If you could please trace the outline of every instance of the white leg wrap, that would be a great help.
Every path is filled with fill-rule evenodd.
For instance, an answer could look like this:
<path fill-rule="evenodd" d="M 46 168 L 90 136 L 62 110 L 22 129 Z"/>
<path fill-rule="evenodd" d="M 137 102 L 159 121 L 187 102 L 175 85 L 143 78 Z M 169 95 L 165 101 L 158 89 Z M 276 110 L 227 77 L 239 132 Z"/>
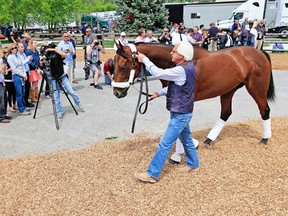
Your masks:
<path fill-rule="evenodd" d="M 178 143 L 176 140 L 176 151 L 174 151 L 178 154 L 184 154 L 185 151 L 184 150 L 183 144 L 182 143 L 178 141 Z"/>
<path fill-rule="evenodd" d="M 181 154 L 179 154 L 175 152 L 176 153 L 173 153 L 170 159 L 176 162 L 181 163 Z"/>
<path fill-rule="evenodd" d="M 215 124 L 209 133 L 207 137 L 208 138 L 213 141 L 215 141 L 218 136 L 222 130 L 226 123 L 226 122 L 221 119 L 219 119 Z"/>
<path fill-rule="evenodd" d="M 192 137 L 194 146 L 196 149 L 199 145 L 199 141 L 193 138 Z"/>
<path fill-rule="evenodd" d="M 262 130 L 263 138 L 266 139 L 271 137 L 272 136 L 271 123 L 271 119 L 266 119 L 268 120 L 262 120 Z"/>

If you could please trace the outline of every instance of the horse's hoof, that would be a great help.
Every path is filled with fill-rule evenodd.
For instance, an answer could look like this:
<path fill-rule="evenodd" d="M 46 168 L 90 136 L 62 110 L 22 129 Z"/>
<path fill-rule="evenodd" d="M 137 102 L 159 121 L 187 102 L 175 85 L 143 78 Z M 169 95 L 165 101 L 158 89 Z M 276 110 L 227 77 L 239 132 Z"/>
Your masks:
<path fill-rule="evenodd" d="M 175 161 L 171 159 L 169 159 L 169 163 L 174 165 L 175 164 L 180 164 L 180 162 Z"/>
<path fill-rule="evenodd" d="M 204 141 L 204 144 L 210 145 L 212 140 L 208 138 Z"/>
<path fill-rule="evenodd" d="M 268 138 L 262 138 L 259 144 L 262 145 L 266 145 L 268 141 Z"/>

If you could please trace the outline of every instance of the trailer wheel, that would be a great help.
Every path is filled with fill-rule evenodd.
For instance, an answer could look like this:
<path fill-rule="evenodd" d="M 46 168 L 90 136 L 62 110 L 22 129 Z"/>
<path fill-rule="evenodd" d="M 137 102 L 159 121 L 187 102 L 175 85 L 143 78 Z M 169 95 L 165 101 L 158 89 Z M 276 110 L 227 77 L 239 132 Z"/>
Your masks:
<path fill-rule="evenodd" d="M 286 38 L 287 38 L 288 34 L 288 27 L 283 27 L 285 28 L 281 28 L 279 31 L 280 34 L 283 34 L 279 37 Z"/>

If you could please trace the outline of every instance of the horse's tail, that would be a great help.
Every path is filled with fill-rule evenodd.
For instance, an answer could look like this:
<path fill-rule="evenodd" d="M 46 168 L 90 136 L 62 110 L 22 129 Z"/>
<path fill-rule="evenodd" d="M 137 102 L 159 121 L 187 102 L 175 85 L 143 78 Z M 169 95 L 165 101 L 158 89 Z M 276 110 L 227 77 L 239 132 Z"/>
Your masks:
<path fill-rule="evenodd" d="M 266 57 L 269 61 L 271 70 L 270 76 L 270 80 L 269 87 L 267 92 L 267 96 L 268 100 L 273 101 L 275 101 L 276 97 L 275 92 L 275 88 L 273 79 L 272 68 L 270 55 L 265 51 L 262 50 L 262 52 Z"/>

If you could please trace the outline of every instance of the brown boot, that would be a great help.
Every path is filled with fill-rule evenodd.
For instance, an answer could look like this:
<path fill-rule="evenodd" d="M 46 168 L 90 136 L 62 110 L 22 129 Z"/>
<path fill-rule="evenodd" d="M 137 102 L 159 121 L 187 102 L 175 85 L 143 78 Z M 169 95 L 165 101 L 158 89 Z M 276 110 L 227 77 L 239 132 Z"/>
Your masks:
<path fill-rule="evenodd" d="M 32 104 L 33 102 L 36 103 L 37 101 L 37 99 L 35 97 L 35 90 L 31 90 L 33 89 L 30 90 L 31 98 L 30 97 Z"/>
<path fill-rule="evenodd" d="M 38 95 L 39 91 L 38 93 L 38 87 L 35 87 L 35 97 L 37 101 L 38 99 Z"/>

